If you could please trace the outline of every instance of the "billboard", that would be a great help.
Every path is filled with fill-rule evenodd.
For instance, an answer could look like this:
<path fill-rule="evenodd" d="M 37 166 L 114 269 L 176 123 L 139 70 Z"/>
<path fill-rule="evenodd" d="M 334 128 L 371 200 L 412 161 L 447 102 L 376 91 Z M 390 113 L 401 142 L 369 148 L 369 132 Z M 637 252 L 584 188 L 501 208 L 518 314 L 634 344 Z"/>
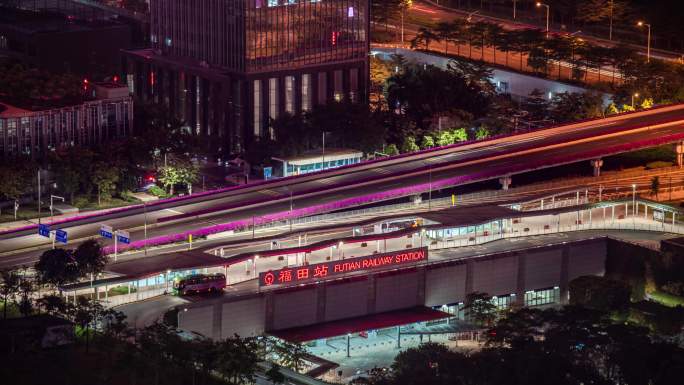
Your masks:
<path fill-rule="evenodd" d="M 366 256 L 308 265 L 304 266 L 288 267 L 278 270 L 263 272 L 259 274 L 259 287 L 278 285 L 298 284 L 308 281 L 325 279 L 329 277 L 341 276 L 355 272 L 386 268 L 395 266 L 408 265 L 419 262 L 426 261 L 428 256 L 428 251 L 427 247 L 403 250 Z"/>

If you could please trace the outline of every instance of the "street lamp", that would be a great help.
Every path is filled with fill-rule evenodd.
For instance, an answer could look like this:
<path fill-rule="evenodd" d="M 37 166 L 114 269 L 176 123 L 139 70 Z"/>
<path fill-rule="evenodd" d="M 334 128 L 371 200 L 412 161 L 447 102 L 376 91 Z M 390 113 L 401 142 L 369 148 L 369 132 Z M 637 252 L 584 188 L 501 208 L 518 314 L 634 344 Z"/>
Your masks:
<path fill-rule="evenodd" d="M 513 0 L 513 19 L 516 19 L 517 4 L 517 0 Z"/>
<path fill-rule="evenodd" d="M 404 47 L 404 16 L 405 10 L 411 8 L 413 4 L 413 0 L 403 0 L 401 4 L 401 39 L 402 47 Z"/>
<path fill-rule="evenodd" d="M 632 93 L 631 100 L 631 106 L 633 110 L 635 107 L 635 98 L 637 98 L 639 97 L 639 93 L 634 93 L 633 95 Z"/>
<path fill-rule="evenodd" d="M 546 36 L 548 39 L 549 31 L 549 22 L 550 6 L 546 4 L 539 2 L 537 2 L 536 5 L 538 7 L 542 7 L 542 6 L 546 8 Z"/>
<path fill-rule="evenodd" d="M 647 43 L 647 63 L 650 63 L 650 55 L 651 35 L 651 25 L 643 22 L 644 21 L 639 21 L 636 25 L 640 27 L 645 26 L 648 28 Z"/>

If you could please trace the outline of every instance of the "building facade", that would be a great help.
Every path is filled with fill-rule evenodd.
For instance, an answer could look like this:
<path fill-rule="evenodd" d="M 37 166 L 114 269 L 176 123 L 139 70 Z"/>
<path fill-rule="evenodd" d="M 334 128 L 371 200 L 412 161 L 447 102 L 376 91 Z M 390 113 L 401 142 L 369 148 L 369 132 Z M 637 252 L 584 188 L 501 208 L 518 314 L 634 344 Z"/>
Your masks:
<path fill-rule="evenodd" d="M 89 147 L 101 144 L 107 140 L 129 135 L 133 128 L 133 98 L 127 94 L 126 88 L 103 85 L 101 90 L 96 89 L 98 97 L 94 100 L 86 101 L 80 104 L 57 108 L 34 111 L 19 108 L 0 102 L 0 154 L 4 159 L 22 155 L 39 158 L 55 148 L 75 145 Z"/>
<path fill-rule="evenodd" d="M 368 82 L 369 22 L 369 4 L 367 0 L 152 0 L 150 4 L 151 16 L 151 49 L 125 51 L 124 71 L 131 91 L 144 100 L 164 104 L 197 134 L 215 137 L 219 151 L 229 153 L 240 152 L 256 139 L 270 135 L 270 122 L 285 113 L 294 114 L 334 100 L 365 101 Z"/>

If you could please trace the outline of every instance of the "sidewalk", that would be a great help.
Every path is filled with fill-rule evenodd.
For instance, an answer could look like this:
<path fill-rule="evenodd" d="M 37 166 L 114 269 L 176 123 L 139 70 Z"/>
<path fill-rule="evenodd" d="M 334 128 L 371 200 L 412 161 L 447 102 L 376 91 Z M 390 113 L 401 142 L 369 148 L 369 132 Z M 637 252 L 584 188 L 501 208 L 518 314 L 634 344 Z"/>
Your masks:
<path fill-rule="evenodd" d="M 64 214 L 60 214 L 48 217 L 42 217 L 41 223 L 49 223 L 53 221 L 57 221 L 81 215 L 85 213 L 92 214 L 103 214 L 113 209 L 117 209 L 126 206 L 119 206 L 117 207 L 113 207 L 102 209 L 78 211 Z M 36 224 L 39 222 L 38 218 L 33 218 L 27 220 L 27 219 L 8 222 L 0 222 L 0 232 L 14 229 Z M 134 193 L 133 196 L 142 202 L 148 202 L 160 199 L 155 196 L 145 193 Z M 140 204 L 136 202 L 130 205 Z M 45 210 L 49 213 L 49 208 Z"/>

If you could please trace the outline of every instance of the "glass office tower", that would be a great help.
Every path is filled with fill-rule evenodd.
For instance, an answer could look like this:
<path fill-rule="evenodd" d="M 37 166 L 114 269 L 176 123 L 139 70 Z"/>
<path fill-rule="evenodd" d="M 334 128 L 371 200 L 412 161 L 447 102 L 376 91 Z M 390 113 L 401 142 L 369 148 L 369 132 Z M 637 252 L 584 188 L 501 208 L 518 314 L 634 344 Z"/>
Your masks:
<path fill-rule="evenodd" d="M 269 122 L 284 113 L 293 114 L 332 100 L 365 101 L 368 83 L 369 25 L 369 0 L 151 0 L 151 49 L 126 51 L 125 70 L 131 91 L 147 100 L 164 103 L 197 134 L 217 136 L 221 152 L 238 152 L 258 138 L 270 135 Z"/>

